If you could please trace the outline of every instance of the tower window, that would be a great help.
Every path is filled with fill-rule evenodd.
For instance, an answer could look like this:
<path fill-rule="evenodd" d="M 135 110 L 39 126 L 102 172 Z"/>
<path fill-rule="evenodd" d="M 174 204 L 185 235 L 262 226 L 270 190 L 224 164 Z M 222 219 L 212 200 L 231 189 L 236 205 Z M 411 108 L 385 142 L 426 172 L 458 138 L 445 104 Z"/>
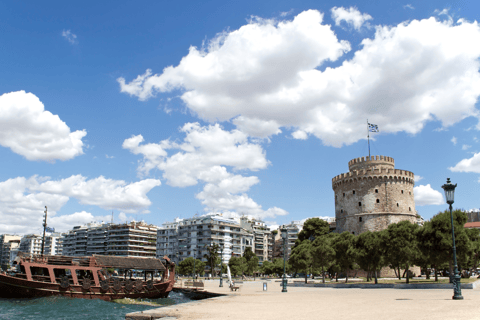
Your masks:
<path fill-rule="evenodd" d="M 362 206 L 362 204 L 363 203 L 359 202 L 359 206 Z"/>
<path fill-rule="evenodd" d="M 404 190 L 401 190 L 401 194 L 404 194 Z"/>
<path fill-rule="evenodd" d="M 376 203 L 380 203 L 380 200 L 378 199 L 376 199 Z"/>
<path fill-rule="evenodd" d="M 343 193 L 343 197 L 345 197 L 345 193 Z"/>
<path fill-rule="evenodd" d="M 355 190 L 353 190 L 353 194 L 355 194 Z"/>
<path fill-rule="evenodd" d="M 343 209 L 341 209 L 341 213 L 343 213 Z"/>
<path fill-rule="evenodd" d="M 409 211 L 411 211 L 411 207 L 409 207 Z"/>
<path fill-rule="evenodd" d="M 359 222 L 362 222 L 362 217 L 359 217 Z"/>
<path fill-rule="evenodd" d="M 409 195 L 411 195 L 411 192 L 409 192 Z"/>
<path fill-rule="evenodd" d="M 337 200 L 337 194 L 335 197 L 335 200 Z"/>
<path fill-rule="evenodd" d="M 397 207 L 399 207 L 399 204 L 397 202 Z"/>
<path fill-rule="evenodd" d="M 378 193 L 378 189 L 375 189 L 375 193 Z"/>

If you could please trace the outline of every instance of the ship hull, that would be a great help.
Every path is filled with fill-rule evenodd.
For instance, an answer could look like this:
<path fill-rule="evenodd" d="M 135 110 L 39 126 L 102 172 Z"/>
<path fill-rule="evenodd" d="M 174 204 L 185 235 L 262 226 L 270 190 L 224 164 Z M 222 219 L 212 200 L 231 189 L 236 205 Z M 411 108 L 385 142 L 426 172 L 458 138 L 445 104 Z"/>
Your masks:
<path fill-rule="evenodd" d="M 123 286 L 117 291 L 110 286 L 107 290 L 102 290 L 101 287 L 93 286 L 86 290 L 79 285 L 71 285 L 67 288 L 62 288 L 60 284 L 35 281 L 31 281 L 13 276 L 0 274 L 0 298 L 34 298 L 52 296 L 61 296 L 74 298 L 93 299 L 99 299 L 109 301 L 116 299 L 131 298 L 131 299 L 144 298 L 156 299 L 157 298 L 166 298 L 173 288 L 173 282 L 171 281 L 153 283 L 153 287 L 149 290 L 145 285 L 139 290 L 135 288 L 129 291 Z"/>

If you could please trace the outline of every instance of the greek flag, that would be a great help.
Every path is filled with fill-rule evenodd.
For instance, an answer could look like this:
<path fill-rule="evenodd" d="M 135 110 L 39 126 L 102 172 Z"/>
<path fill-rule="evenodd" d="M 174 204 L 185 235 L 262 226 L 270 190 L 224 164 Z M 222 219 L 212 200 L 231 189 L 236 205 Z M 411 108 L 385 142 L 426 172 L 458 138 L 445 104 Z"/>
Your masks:
<path fill-rule="evenodd" d="M 368 128 L 369 132 L 379 132 L 378 125 L 373 124 L 369 123 L 368 124 Z"/>
<path fill-rule="evenodd" d="M 55 232 L 55 228 L 46 227 L 46 232 Z"/>

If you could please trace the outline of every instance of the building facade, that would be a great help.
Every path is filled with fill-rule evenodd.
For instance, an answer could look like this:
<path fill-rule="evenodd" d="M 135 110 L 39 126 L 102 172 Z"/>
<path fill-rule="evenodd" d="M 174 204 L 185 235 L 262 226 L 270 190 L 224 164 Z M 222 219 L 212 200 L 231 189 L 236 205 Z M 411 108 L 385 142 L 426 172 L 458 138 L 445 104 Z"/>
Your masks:
<path fill-rule="evenodd" d="M 19 246 L 19 251 L 26 253 L 35 254 L 41 254 L 42 238 L 42 236 L 35 234 L 30 234 L 22 237 Z"/>
<path fill-rule="evenodd" d="M 21 236 L 5 234 L 1 234 L 0 237 L 0 264 L 5 270 L 5 267 L 8 263 L 10 254 L 10 250 L 11 250 L 13 245 L 13 247 L 18 247 L 21 239 Z M 8 243 L 13 242 L 12 245 Z"/>
<path fill-rule="evenodd" d="M 156 257 L 156 252 L 157 226 L 141 222 L 132 221 L 132 222 L 121 224 L 90 223 L 83 226 L 76 226 L 71 230 L 63 235 L 61 239 L 63 246 L 63 255 L 70 256 L 89 256 L 94 254 L 103 255 L 110 255 L 130 257 Z"/>
<path fill-rule="evenodd" d="M 386 229 L 389 224 L 406 220 L 413 223 L 417 222 L 413 190 L 414 184 L 414 174 L 410 171 L 395 169 L 394 159 L 386 156 L 359 157 L 348 162 L 349 172 L 337 176 L 332 179 L 332 187 L 334 191 L 335 201 L 336 232 L 340 233 L 347 231 L 357 235 L 368 230 L 375 231 Z"/>

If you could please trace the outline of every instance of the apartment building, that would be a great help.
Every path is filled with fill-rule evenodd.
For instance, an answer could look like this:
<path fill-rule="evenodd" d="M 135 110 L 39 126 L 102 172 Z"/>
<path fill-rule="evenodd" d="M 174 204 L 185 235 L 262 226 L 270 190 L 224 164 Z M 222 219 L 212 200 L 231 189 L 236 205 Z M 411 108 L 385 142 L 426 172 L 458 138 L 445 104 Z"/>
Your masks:
<path fill-rule="evenodd" d="M 291 223 L 279 227 L 277 231 L 274 236 L 274 258 L 280 257 L 278 258 L 283 258 L 284 254 L 283 239 L 281 233 L 282 228 L 285 228 L 287 231 L 287 239 L 285 251 L 286 259 L 290 257 L 292 249 L 295 245 L 295 241 L 298 237 L 298 233 L 302 230 L 303 224 L 299 221 L 292 221 Z"/>
<path fill-rule="evenodd" d="M 9 260 L 10 251 L 12 248 L 12 246 L 18 246 L 21 239 L 21 236 L 5 234 L 1 234 L 0 237 L 0 265 L 5 267 Z M 13 244 L 9 245 L 10 242 L 13 242 Z M 5 252 L 6 249 L 9 252 Z"/>
<path fill-rule="evenodd" d="M 183 260 L 188 257 L 194 257 L 203 261 L 207 260 L 204 256 L 208 254 L 207 247 L 212 244 L 216 244 L 223 248 L 223 255 L 220 256 L 223 263 L 227 263 L 232 256 L 242 256 L 246 247 L 253 247 L 253 233 L 249 232 L 241 227 L 240 223 L 232 219 L 224 218 L 220 216 L 203 216 L 182 220 L 178 226 L 178 244 L 179 260 Z"/>
<path fill-rule="evenodd" d="M 156 252 L 157 258 L 161 259 L 165 256 L 168 256 L 174 263 L 178 264 L 180 260 L 179 257 L 178 227 L 183 223 L 183 219 L 176 218 L 173 222 L 167 222 L 157 229 L 157 247 Z"/>
<path fill-rule="evenodd" d="M 246 217 L 242 217 L 240 220 L 240 224 L 242 228 L 253 234 L 254 243 L 252 247 L 253 251 L 259 260 L 259 265 L 262 265 L 264 261 L 271 260 L 273 256 L 273 252 L 272 233 L 263 221 L 254 219 L 250 219 Z"/>
<path fill-rule="evenodd" d="M 62 255 L 62 247 L 61 234 L 57 232 L 52 233 L 46 234 L 45 241 L 44 255 Z"/>
<path fill-rule="evenodd" d="M 89 256 L 94 254 L 107 255 L 145 257 L 155 257 L 156 250 L 157 226 L 151 225 L 144 222 L 139 222 L 134 221 L 122 224 L 102 223 L 89 223 L 83 226 L 76 226 L 71 230 L 63 235 L 62 239 L 63 243 L 63 255 L 70 256 Z"/>
<path fill-rule="evenodd" d="M 150 257 L 156 258 L 156 247 L 157 231 L 158 227 L 144 222 L 131 221 L 130 223 L 111 225 L 108 231 L 107 254 L 119 256 Z"/>
<path fill-rule="evenodd" d="M 37 254 L 41 254 L 42 238 L 42 236 L 35 234 L 30 234 L 22 237 L 19 246 L 19 251 L 26 253 Z"/>

